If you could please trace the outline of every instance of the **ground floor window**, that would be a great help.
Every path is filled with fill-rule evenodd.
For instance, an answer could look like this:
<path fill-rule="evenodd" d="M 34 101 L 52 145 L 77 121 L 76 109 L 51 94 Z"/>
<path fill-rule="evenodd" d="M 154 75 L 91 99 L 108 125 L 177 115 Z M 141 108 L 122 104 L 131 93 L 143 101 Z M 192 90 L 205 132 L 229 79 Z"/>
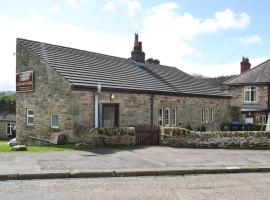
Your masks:
<path fill-rule="evenodd" d="M 51 117 L 51 128 L 59 128 L 58 115 L 52 114 Z"/>
<path fill-rule="evenodd" d="M 170 125 L 170 108 L 165 108 L 165 126 L 169 127 Z"/>
<path fill-rule="evenodd" d="M 172 111 L 172 126 L 176 126 L 176 108 L 173 108 Z"/>
<path fill-rule="evenodd" d="M 15 131 L 15 123 L 14 123 L 10 122 L 12 123 L 7 123 L 6 126 L 6 134 L 8 135 L 12 135 L 12 132 Z"/>
<path fill-rule="evenodd" d="M 267 118 L 266 115 L 261 115 L 261 122 L 262 124 L 266 124 L 267 123 L 267 119 L 266 121 Z"/>
<path fill-rule="evenodd" d="M 202 108 L 201 113 L 201 122 L 204 123 L 208 123 L 211 121 L 212 123 L 213 119 L 213 111 L 211 108 L 209 113 L 209 108 Z M 209 120 L 210 117 L 210 121 Z"/>
<path fill-rule="evenodd" d="M 163 124 L 163 110 L 161 107 L 159 110 L 158 108 L 159 117 L 158 118 L 158 122 L 159 126 L 161 126 L 162 128 Z"/>
<path fill-rule="evenodd" d="M 34 124 L 33 125 L 34 120 L 33 122 L 34 116 L 34 110 L 32 109 L 27 109 L 27 125 L 29 126 L 33 126 Z"/>

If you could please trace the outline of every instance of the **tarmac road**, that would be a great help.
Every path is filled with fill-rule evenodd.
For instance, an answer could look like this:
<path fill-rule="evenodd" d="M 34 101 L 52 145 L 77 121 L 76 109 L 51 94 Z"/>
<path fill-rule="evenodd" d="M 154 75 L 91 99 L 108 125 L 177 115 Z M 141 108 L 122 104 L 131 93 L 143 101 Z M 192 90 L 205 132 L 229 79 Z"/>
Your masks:
<path fill-rule="evenodd" d="M 266 200 L 270 199 L 270 173 L 256 173 L 246 174 L 227 174 L 205 175 L 173 176 L 145 177 L 127 177 L 105 178 L 75 179 L 34 180 L 22 181 L 0 181 L 0 198 L 6 200 L 12 200 L 16 199 L 25 200 L 33 199 L 38 200 L 87 200 L 91 199 L 114 200 L 139 200 L 143 199 L 152 200 L 166 199 L 171 200 L 178 200 L 182 199 L 187 200 L 231 200 L 229 199 L 238 200 L 242 199 L 249 200 Z"/>

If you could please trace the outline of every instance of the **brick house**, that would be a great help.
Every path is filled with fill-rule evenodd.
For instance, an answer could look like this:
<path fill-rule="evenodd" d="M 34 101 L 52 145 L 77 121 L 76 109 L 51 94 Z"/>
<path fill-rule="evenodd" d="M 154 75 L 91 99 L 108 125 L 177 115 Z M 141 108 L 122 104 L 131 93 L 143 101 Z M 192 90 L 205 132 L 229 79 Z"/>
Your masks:
<path fill-rule="evenodd" d="M 15 126 L 16 122 L 16 117 L 15 113 L 2 112 L 1 114 L 0 112 L 0 139 L 6 139 L 12 136 L 12 132 Z"/>
<path fill-rule="evenodd" d="M 17 81 L 16 107 L 17 119 L 17 140 L 28 143 L 29 136 L 48 138 L 54 131 L 60 131 L 66 134 L 70 142 L 75 142 L 87 127 L 124 127 L 134 124 L 153 124 L 161 126 L 178 126 L 185 127 L 190 124 L 195 129 L 204 126 L 208 130 L 220 129 L 220 123 L 230 119 L 230 96 L 217 89 L 210 86 L 174 67 L 145 63 L 145 55 L 142 49 L 142 43 L 137 39 L 139 35 L 135 34 L 134 48 L 129 59 L 117 57 L 55 45 L 22 39 L 17 39 L 16 61 Z"/>
<path fill-rule="evenodd" d="M 255 67 L 250 69 L 251 65 L 248 58 L 242 58 L 240 65 L 240 75 L 237 76 L 225 82 L 224 84 L 227 85 L 228 91 L 232 97 L 231 102 L 231 106 L 237 109 L 239 112 L 236 116 L 235 120 L 237 120 L 249 123 L 259 123 L 266 124 L 267 120 L 267 115 L 270 111 L 270 59 L 264 62 Z"/>

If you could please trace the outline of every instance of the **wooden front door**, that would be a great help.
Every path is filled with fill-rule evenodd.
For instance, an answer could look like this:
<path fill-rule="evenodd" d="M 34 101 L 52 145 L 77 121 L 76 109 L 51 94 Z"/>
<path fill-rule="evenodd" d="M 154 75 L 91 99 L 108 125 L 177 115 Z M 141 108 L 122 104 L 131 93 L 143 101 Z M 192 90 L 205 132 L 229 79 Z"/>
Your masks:
<path fill-rule="evenodd" d="M 119 127 L 119 104 L 102 104 L 102 127 Z"/>

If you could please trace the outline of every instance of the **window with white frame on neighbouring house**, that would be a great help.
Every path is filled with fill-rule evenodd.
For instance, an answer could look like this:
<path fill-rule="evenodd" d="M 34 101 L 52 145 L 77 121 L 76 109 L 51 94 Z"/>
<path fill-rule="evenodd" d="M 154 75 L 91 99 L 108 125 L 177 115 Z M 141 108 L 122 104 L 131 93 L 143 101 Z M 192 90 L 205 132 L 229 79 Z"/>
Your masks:
<path fill-rule="evenodd" d="M 267 122 L 267 120 L 265 119 L 267 119 L 266 116 L 267 115 L 261 115 L 261 122 L 262 124 L 266 124 Z"/>
<path fill-rule="evenodd" d="M 262 122 L 260 121 L 260 119 L 261 121 L 260 116 L 256 116 L 255 119 L 256 124 L 257 123 L 258 123 Z"/>
<path fill-rule="evenodd" d="M 58 115 L 52 114 L 51 117 L 51 128 L 59 128 Z"/>
<path fill-rule="evenodd" d="M 12 131 L 14 131 L 15 127 L 15 123 L 11 122 L 9 123 L 7 123 L 6 126 L 6 135 L 12 135 Z"/>
<path fill-rule="evenodd" d="M 257 91 L 256 86 L 245 86 L 244 89 L 244 102 L 256 102 L 257 100 Z"/>
<path fill-rule="evenodd" d="M 165 108 L 165 126 L 168 127 L 170 126 L 170 108 Z"/>
<path fill-rule="evenodd" d="M 158 110 L 159 115 L 158 118 L 158 122 L 159 126 L 161 126 L 162 128 L 163 124 L 163 109 L 161 108 L 159 109 Z"/>
<path fill-rule="evenodd" d="M 176 113 L 176 108 L 173 108 L 172 111 L 172 126 L 176 126 L 176 119 L 177 113 L 176 115 L 177 111 Z"/>
<path fill-rule="evenodd" d="M 209 108 L 202 108 L 201 113 L 201 122 L 204 123 L 209 123 Z"/>
<path fill-rule="evenodd" d="M 34 110 L 32 109 L 27 109 L 27 125 L 32 126 L 34 125 L 34 120 L 33 122 L 34 118 Z"/>

